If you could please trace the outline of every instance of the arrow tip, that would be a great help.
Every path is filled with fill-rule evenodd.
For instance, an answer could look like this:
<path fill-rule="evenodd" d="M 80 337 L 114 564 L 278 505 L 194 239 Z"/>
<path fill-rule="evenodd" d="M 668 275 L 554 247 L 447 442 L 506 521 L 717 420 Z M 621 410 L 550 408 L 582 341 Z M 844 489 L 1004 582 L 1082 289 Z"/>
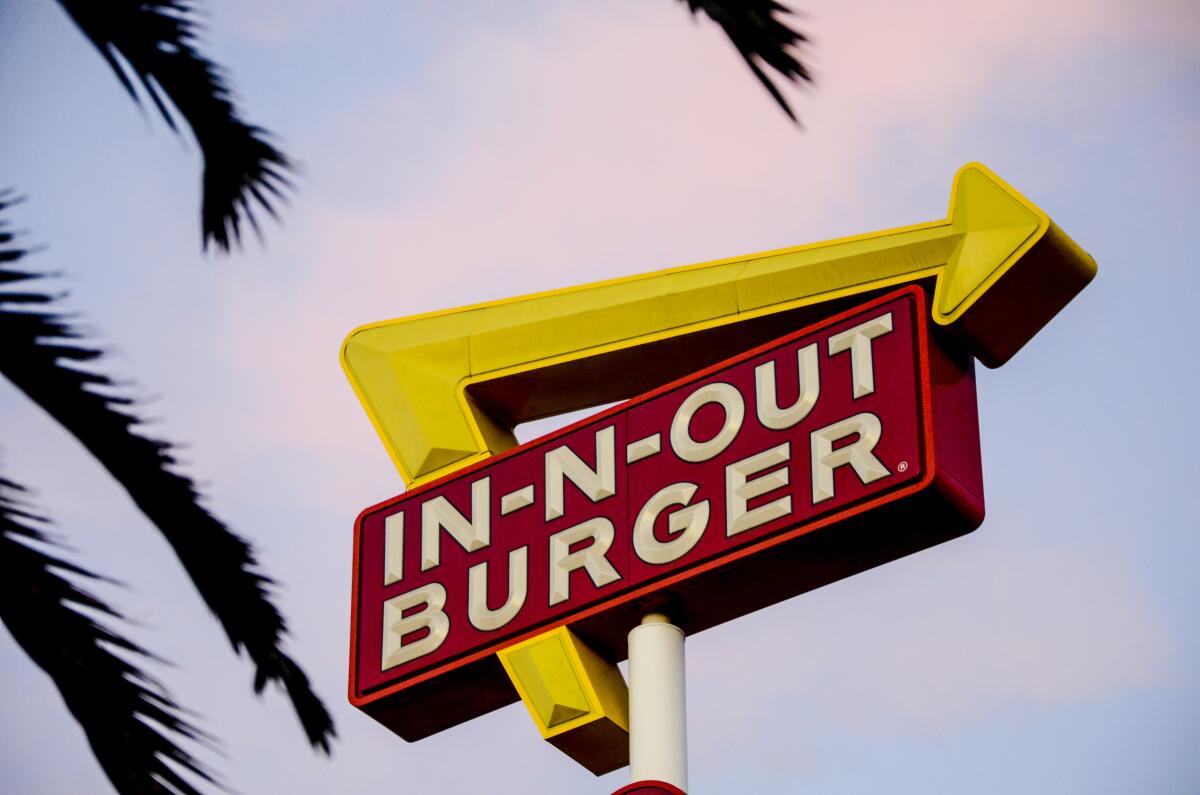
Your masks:
<path fill-rule="evenodd" d="M 984 364 L 993 367 L 1003 364 L 1077 294 L 1096 273 L 1096 262 L 1055 225 L 1047 215 L 981 163 L 969 163 L 956 174 L 950 209 L 950 226 L 961 236 L 935 288 L 934 317 L 939 324 L 954 325 L 970 340 L 973 352 Z"/>
<path fill-rule="evenodd" d="M 956 175 L 951 206 L 951 226 L 963 235 L 948 263 L 936 304 L 940 313 L 948 317 L 960 315 L 969 305 L 969 300 L 986 291 L 1049 227 L 1049 218 L 982 164 L 972 163 L 962 167 Z"/>

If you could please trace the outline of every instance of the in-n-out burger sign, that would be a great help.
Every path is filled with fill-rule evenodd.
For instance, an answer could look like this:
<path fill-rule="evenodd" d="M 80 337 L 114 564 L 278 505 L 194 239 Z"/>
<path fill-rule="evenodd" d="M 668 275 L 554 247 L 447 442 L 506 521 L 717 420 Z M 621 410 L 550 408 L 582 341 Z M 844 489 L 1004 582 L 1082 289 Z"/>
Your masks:
<path fill-rule="evenodd" d="M 953 344 L 933 337 L 925 293 L 914 286 L 715 366 L 363 512 L 357 521 L 351 662 L 351 700 L 407 739 L 417 739 L 517 699 L 494 655 L 495 651 L 564 623 L 608 659 L 623 659 L 626 632 L 646 610 L 669 607 L 673 620 L 689 634 L 973 529 L 983 520 L 983 504 L 972 359 Z"/>

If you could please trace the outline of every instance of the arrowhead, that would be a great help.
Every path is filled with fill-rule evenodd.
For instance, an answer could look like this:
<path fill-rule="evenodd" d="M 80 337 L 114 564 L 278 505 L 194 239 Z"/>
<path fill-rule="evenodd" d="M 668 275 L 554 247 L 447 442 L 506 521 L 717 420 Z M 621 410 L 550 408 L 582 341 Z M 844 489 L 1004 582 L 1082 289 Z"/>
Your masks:
<path fill-rule="evenodd" d="M 1066 235 L 1044 213 L 983 165 L 973 162 L 963 167 L 956 176 L 950 210 L 950 228 L 961 235 L 935 287 L 933 320 L 942 325 L 953 326 L 979 360 L 991 368 L 1005 363 L 1092 279 L 1096 272 L 1096 262 Z"/>
<path fill-rule="evenodd" d="M 963 313 L 978 296 L 1003 275 L 1037 240 L 1049 226 L 1048 217 L 982 165 L 974 163 L 963 167 L 956 176 L 951 207 L 951 227 L 963 235 L 950 258 L 943 278 L 938 286 L 937 311 L 950 321 Z"/>

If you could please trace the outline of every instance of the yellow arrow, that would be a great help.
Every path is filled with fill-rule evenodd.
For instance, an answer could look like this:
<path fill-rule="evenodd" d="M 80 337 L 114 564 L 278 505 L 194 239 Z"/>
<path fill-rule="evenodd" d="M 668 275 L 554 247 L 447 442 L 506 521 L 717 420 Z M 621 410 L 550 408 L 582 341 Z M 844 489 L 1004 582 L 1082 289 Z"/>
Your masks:
<path fill-rule="evenodd" d="M 986 366 L 1002 365 L 1084 287 L 1096 273 L 1096 263 L 1041 211 L 982 164 L 965 165 L 955 177 L 947 220 L 689 266 L 366 325 L 351 332 L 341 350 L 345 371 L 408 486 L 432 480 L 515 445 L 512 429 L 517 423 L 631 396 L 796 328 L 799 309 L 858 296 L 902 283 L 924 280 L 934 283 L 933 320 L 954 330 Z"/>

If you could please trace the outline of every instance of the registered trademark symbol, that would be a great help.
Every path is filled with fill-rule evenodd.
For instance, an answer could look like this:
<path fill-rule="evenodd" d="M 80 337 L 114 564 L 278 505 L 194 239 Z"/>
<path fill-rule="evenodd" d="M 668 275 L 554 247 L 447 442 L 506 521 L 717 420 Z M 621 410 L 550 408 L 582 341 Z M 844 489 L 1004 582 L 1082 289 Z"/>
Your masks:
<path fill-rule="evenodd" d="M 909 465 L 907 461 L 901 461 L 897 466 L 897 470 L 902 473 L 907 471 Z"/>

